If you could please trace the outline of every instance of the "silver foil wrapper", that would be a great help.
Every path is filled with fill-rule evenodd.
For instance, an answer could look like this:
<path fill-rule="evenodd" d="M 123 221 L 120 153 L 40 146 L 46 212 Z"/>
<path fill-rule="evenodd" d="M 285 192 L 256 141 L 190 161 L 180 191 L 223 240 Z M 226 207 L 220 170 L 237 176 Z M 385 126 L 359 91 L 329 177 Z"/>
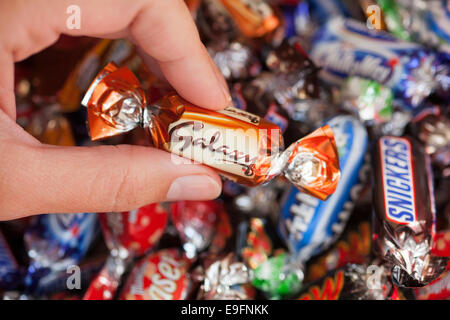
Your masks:
<path fill-rule="evenodd" d="M 248 284 L 251 280 L 251 270 L 243 263 L 237 261 L 235 255 L 231 253 L 224 258 L 217 260 L 208 267 L 206 269 L 203 276 L 203 283 L 200 288 L 199 295 L 199 299 L 210 300 L 244 300 L 249 298 L 240 287 L 241 285 Z"/>
<path fill-rule="evenodd" d="M 218 67 L 225 79 L 230 80 L 235 80 L 244 79 L 258 75 L 261 71 L 261 64 L 250 48 L 241 42 L 235 41 L 228 43 L 224 41 L 216 41 L 207 45 L 208 51 L 216 65 Z"/>

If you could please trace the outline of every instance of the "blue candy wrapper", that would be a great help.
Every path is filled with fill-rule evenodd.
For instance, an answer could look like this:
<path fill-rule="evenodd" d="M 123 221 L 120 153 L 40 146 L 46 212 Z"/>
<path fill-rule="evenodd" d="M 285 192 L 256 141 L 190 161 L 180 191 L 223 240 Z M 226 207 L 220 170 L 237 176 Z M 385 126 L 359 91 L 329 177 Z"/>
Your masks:
<path fill-rule="evenodd" d="M 8 244 L 5 239 L 1 231 L 0 232 L 0 289 L 8 290 L 13 288 L 19 283 L 22 274 L 21 269 L 11 251 Z"/>
<path fill-rule="evenodd" d="M 342 0 L 307 0 L 310 5 L 313 13 L 315 17 L 321 24 L 325 23 L 332 17 L 340 16 L 345 17 L 351 17 L 351 14 L 347 6 L 343 2 Z"/>
<path fill-rule="evenodd" d="M 25 241 L 30 259 L 30 264 L 25 279 L 26 293 L 31 294 L 38 294 L 40 290 L 40 284 L 46 283 L 46 277 L 52 277 L 52 273 L 64 271 L 70 266 L 79 263 L 86 254 L 95 237 L 99 231 L 99 226 L 96 214 L 84 213 L 77 213 L 75 214 L 51 214 L 41 215 L 34 218 L 25 234 Z"/>
<path fill-rule="evenodd" d="M 297 38 L 301 44 L 301 46 L 304 50 L 309 51 L 312 38 L 314 35 L 318 27 L 318 24 L 315 19 L 311 16 L 311 12 L 310 5 L 306 1 L 302 1 L 296 5 L 286 5 L 281 7 L 282 12 L 284 20 L 285 28 L 284 27 L 285 33 L 284 38 L 289 39 L 293 37 Z"/>
<path fill-rule="evenodd" d="M 327 123 L 333 131 L 338 149 L 341 172 L 341 179 L 334 194 L 324 202 L 300 192 L 295 188 L 291 188 L 284 199 L 278 226 L 280 235 L 296 258 L 297 261 L 305 261 L 328 248 L 341 234 L 351 213 L 353 202 L 358 196 L 359 187 L 358 182 L 365 180 L 363 168 L 365 155 L 368 144 L 368 136 L 365 128 L 357 119 L 351 116 L 341 115 L 333 118 Z"/>
<path fill-rule="evenodd" d="M 335 18 L 318 30 L 314 38 L 310 55 L 316 64 L 324 68 L 320 74 L 323 79 L 331 84 L 340 85 L 350 75 L 358 76 L 376 81 L 392 89 L 397 98 L 401 98 L 412 108 L 417 106 L 436 89 L 438 85 L 435 78 L 439 61 L 431 51 L 420 45 L 398 39 L 387 32 L 375 30 L 369 30 L 366 25 L 358 21 L 349 19 Z"/>

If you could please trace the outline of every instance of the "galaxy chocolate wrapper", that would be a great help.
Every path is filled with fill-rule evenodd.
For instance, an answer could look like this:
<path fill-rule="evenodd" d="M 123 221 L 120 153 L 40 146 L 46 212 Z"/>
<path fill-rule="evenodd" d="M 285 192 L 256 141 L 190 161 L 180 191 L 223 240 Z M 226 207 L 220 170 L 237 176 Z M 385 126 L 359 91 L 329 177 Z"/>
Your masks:
<path fill-rule="evenodd" d="M 192 105 L 175 93 L 168 94 L 157 102 L 149 104 L 143 88 L 139 81 L 129 68 L 124 67 L 120 68 L 114 63 L 109 63 L 97 76 L 91 85 L 82 102 L 88 110 L 90 133 L 93 140 L 119 135 L 141 126 L 147 132 L 155 147 L 209 166 L 228 179 L 249 186 L 255 186 L 269 181 L 282 174 L 304 192 L 324 200 L 335 191 L 340 175 L 339 162 L 333 133 L 327 124 L 292 144 L 283 152 L 284 142 L 281 130 L 277 125 L 258 116 L 236 108 L 230 105 L 223 110 L 215 111 Z"/>
<path fill-rule="evenodd" d="M 383 136 L 376 142 L 373 160 L 374 176 L 373 180 L 374 194 L 374 250 L 376 254 L 387 262 L 391 269 L 392 280 L 397 286 L 406 287 L 421 287 L 436 279 L 445 269 L 448 258 L 436 257 L 431 254 L 435 235 L 435 227 L 436 219 L 432 177 L 429 158 L 420 144 L 411 137 L 403 137 Z"/>

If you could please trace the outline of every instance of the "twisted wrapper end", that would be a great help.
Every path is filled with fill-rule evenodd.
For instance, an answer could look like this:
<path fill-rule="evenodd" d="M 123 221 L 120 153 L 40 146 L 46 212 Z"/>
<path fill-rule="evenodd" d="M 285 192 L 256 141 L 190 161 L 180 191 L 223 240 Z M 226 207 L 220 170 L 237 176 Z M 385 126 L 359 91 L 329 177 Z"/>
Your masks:
<path fill-rule="evenodd" d="M 239 286 L 247 284 L 251 282 L 252 272 L 244 263 L 237 261 L 236 257 L 232 252 L 226 256 L 215 261 L 209 266 L 206 269 L 203 276 L 203 284 L 200 289 L 198 298 L 206 300 L 244 300 L 249 299 L 244 291 L 239 290 Z"/>
<path fill-rule="evenodd" d="M 329 126 L 325 125 L 293 144 L 287 149 L 283 153 L 286 163 L 284 171 L 285 176 L 296 186 L 302 191 L 311 195 L 321 200 L 326 200 L 329 196 L 335 192 L 340 176 L 340 170 L 338 153 L 333 132 Z"/>
<path fill-rule="evenodd" d="M 427 255 L 425 262 L 421 261 L 419 263 L 410 261 L 407 263 L 421 266 L 418 267 L 419 271 L 411 270 L 407 269 L 411 269 L 403 263 L 402 265 L 393 265 L 391 272 L 392 279 L 395 285 L 401 287 L 413 288 L 426 286 L 427 285 L 438 278 L 446 269 L 447 265 L 450 260 L 448 257 L 442 257 Z"/>
<path fill-rule="evenodd" d="M 220 0 L 223 5 L 229 12 L 238 27 L 245 36 L 252 38 L 263 36 L 273 31 L 280 25 L 280 21 L 273 12 L 271 7 L 266 3 L 262 1 L 251 1 L 247 3 L 245 1 L 237 0 Z"/>
<path fill-rule="evenodd" d="M 387 223 L 385 227 L 387 233 L 384 240 L 386 248 L 385 259 L 391 267 L 391 273 L 392 279 L 395 285 L 401 287 L 423 287 L 436 279 L 445 271 L 450 258 L 448 257 L 441 257 L 432 255 L 431 250 L 433 239 L 429 234 L 425 239 L 420 235 L 424 232 L 417 233 L 407 226 L 404 227 L 403 230 L 394 232 Z"/>
<path fill-rule="evenodd" d="M 97 140 L 118 135 L 131 130 L 143 123 L 143 116 L 146 105 L 146 97 L 139 81 L 131 71 L 126 67 L 119 68 L 114 62 L 111 62 L 100 71 L 92 83 L 82 101 L 82 104 L 87 108 L 90 134 L 92 140 Z"/>

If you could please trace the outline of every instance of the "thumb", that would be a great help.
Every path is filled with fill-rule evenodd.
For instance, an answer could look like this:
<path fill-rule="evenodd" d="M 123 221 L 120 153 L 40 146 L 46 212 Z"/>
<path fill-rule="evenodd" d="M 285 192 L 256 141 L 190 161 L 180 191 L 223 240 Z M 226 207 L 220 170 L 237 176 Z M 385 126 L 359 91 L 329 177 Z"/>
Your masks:
<path fill-rule="evenodd" d="M 44 145 L 33 147 L 16 145 L 3 159 L 6 163 L 6 173 L 0 187 L 3 195 L 0 199 L 0 218 L 7 219 L 41 213 L 106 212 L 131 210 L 150 203 L 177 200 L 204 200 L 216 198 L 220 194 L 221 182 L 217 174 L 206 166 L 198 165 L 164 151 L 148 147 L 124 145 L 114 146 L 80 147 L 59 147 Z"/>

